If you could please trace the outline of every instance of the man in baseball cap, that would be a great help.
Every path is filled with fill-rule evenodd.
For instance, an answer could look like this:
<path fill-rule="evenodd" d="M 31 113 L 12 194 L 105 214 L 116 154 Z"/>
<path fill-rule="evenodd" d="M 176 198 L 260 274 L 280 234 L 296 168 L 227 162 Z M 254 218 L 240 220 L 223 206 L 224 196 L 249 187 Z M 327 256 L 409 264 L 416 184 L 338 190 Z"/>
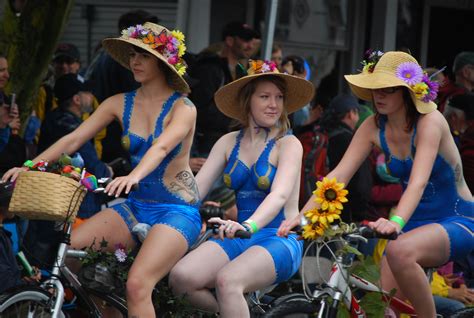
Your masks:
<path fill-rule="evenodd" d="M 80 61 L 80 54 L 79 50 L 75 45 L 68 43 L 60 43 L 57 48 L 54 54 L 53 58 L 53 62 L 55 77 L 58 78 L 63 75 L 72 73 L 77 75 L 81 66 Z"/>

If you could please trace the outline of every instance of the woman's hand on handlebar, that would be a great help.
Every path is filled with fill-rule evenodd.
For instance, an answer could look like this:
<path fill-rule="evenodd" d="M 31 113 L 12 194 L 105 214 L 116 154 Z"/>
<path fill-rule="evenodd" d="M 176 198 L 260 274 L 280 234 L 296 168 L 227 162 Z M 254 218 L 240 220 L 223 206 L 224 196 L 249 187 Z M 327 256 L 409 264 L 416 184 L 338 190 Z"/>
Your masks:
<path fill-rule="evenodd" d="M 104 193 L 109 194 L 107 195 L 112 196 L 119 197 L 123 190 L 127 195 L 132 189 L 132 188 L 136 188 L 139 182 L 139 180 L 129 175 L 128 176 L 118 177 L 111 181 L 106 187 Z"/>
<path fill-rule="evenodd" d="M 370 222 L 367 224 L 370 228 L 379 233 L 385 235 L 393 233 L 400 233 L 401 231 L 400 225 L 397 223 L 384 218 L 379 218 L 378 220 L 374 222 Z"/>
<path fill-rule="evenodd" d="M 287 237 L 291 230 L 297 226 L 300 225 L 301 219 L 300 215 L 298 215 L 298 216 L 292 219 L 287 219 L 282 222 L 279 227 L 277 232 L 277 236 L 282 237 Z"/>
<path fill-rule="evenodd" d="M 20 172 L 23 172 L 28 170 L 28 168 L 26 167 L 16 167 L 9 169 L 2 177 L 1 181 L 4 182 L 9 182 L 7 181 L 13 182 L 16 180 Z"/>
<path fill-rule="evenodd" d="M 246 228 L 241 225 L 240 223 L 230 220 L 224 220 L 218 217 L 213 217 L 208 220 L 208 223 L 220 224 L 218 236 L 223 240 L 225 237 L 230 238 L 235 238 L 235 233 L 240 230 L 241 231 L 246 231 Z"/>

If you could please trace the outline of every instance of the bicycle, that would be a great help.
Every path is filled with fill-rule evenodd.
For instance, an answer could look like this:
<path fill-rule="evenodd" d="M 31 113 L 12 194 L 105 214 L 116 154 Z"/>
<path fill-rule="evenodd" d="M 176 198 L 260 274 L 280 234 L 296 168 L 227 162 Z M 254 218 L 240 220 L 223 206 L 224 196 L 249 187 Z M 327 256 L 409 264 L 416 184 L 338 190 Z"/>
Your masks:
<path fill-rule="evenodd" d="M 88 317 L 102 317 L 101 312 L 96 303 L 91 296 L 95 297 L 102 304 L 115 308 L 123 317 L 127 317 L 127 309 L 125 300 L 120 296 L 115 294 L 106 294 L 90 289 L 85 288 L 65 264 L 66 257 L 83 258 L 88 254 L 84 251 L 78 250 L 68 250 L 72 229 L 72 223 L 66 222 L 63 227 L 63 233 L 51 271 L 50 278 L 43 282 L 38 286 L 22 286 L 8 291 L 0 296 L 0 317 L 47 317 L 58 318 L 67 317 L 67 312 L 80 307 Z M 65 294 L 65 289 L 70 289 L 75 297 L 72 302 L 64 304 Z M 100 180 L 103 184 L 106 180 Z"/>
<path fill-rule="evenodd" d="M 349 268 L 352 266 L 355 254 L 354 252 L 360 242 L 367 242 L 368 238 L 396 239 L 396 235 L 385 236 L 376 233 L 367 227 L 361 226 L 351 233 L 345 234 L 329 242 L 321 242 L 326 248 L 330 242 L 338 242 L 350 247 L 349 251 L 353 251 L 342 255 L 336 255 L 331 251 L 335 259 L 330 272 L 329 281 L 309 295 L 295 293 L 283 296 L 275 301 L 274 305 L 266 312 L 265 317 L 283 317 L 291 315 L 300 314 L 304 317 L 335 318 L 340 310 L 341 302 L 349 312 L 350 317 L 368 317 L 360 304 L 360 300 L 355 295 L 355 291 L 372 292 L 379 293 L 381 301 L 389 305 L 391 309 L 410 316 L 417 316 L 414 308 L 409 304 L 395 297 L 391 296 L 390 292 L 382 290 L 374 284 L 361 277 L 349 272 Z M 470 318 L 474 317 L 474 308 L 466 308 L 452 315 L 451 317 L 462 318 Z M 320 248 L 318 248 L 317 259 L 319 259 L 319 254 Z"/>
<path fill-rule="evenodd" d="M 63 230 L 63 235 L 58 248 L 56 258 L 51 271 L 51 277 L 38 286 L 24 286 L 10 290 L 0 296 L 0 317 L 46 317 L 59 318 L 68 317 L 68 311 L 80 309 L 87 317 L 102 317 L 101 308 L 113 307 L 123 318 L 129 316 L 125 298 L 115 293 L 105 293 L 84 286 L 65 264 L 65 259 L 69 257 L 81 259 L 87 257 L 87 251 L 69 249 L 72 227 L 72 223 L 65 223 Z M 218 226 L 210 226 L 193 247 L 195 248 L 218 231 Z M 64 304 L 65 289 L 70 289 L 75 297 L 72 302 Z M 207 218 L 218 215 L 215 210 L 210 211 L 205 207 L 199 210 L 203 216 Z M 236 231 L 236 237 L 249 238 L 251 233 L 244 231 Z M 108 180 L 100 179 L 98 183 L 102 185 L 97 192 L 103 191 Z M 142 235 L 143 240 L 146 236 L 146 231 Z M 100 309 L 97 303 L 102 304 Z"/>

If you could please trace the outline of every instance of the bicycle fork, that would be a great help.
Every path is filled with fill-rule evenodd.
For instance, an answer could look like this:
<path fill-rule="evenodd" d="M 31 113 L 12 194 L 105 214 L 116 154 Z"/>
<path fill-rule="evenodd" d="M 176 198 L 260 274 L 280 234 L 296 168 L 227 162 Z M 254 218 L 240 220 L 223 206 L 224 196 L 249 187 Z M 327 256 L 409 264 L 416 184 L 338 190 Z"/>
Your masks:
<path fill-rule="evenodd" d="M 65 232 L 62 240 L 59 246 L 57 256 L 51 272 L 51 278 L 44 282 L 42 286 L 45 290 L 54 289 L 54 297 L 55 295 L 54 305 L 52 309 L 52 318 L 57 318 L 61 317 L 61 310 L 64 300 L 65 293 L 64 288 L 59 278 L 61 273 L 61 269 L 64 265 L 67 249 L 70 244 L 70 237 L 72 229 L 72 223 L 67 223 Z"/>

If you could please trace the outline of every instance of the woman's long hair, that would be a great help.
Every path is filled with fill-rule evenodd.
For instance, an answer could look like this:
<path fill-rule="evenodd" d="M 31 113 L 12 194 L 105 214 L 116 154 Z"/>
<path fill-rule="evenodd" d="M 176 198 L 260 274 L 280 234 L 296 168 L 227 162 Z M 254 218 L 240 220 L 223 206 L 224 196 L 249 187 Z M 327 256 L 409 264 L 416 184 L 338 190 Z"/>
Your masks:
<path fill-rule="evenodd" d="M 238 100 L 239 109 L 242 109 L 246 115 L 244 120 L 239 123 L 244 127 L 249 127 L 250 124 L 248 119 L 248 115 L 251 111 L 251 106 L 250 104 L 251 98 L 255 91 L 258 84 L 264 82 L 270 82 L 274 84 L 282 93 L 284 97 L 284 105 L 282 113 L 278 121 L 278 126 L 283 134 L 286 134 L 290 127 L 290 124 L 286 110 L 287 96 L 287 89 L 285 80 L 279 77 L 270 75 L 268 76 L 260 76 L 255 79 L 251 81 L 241 88 Z"/>

